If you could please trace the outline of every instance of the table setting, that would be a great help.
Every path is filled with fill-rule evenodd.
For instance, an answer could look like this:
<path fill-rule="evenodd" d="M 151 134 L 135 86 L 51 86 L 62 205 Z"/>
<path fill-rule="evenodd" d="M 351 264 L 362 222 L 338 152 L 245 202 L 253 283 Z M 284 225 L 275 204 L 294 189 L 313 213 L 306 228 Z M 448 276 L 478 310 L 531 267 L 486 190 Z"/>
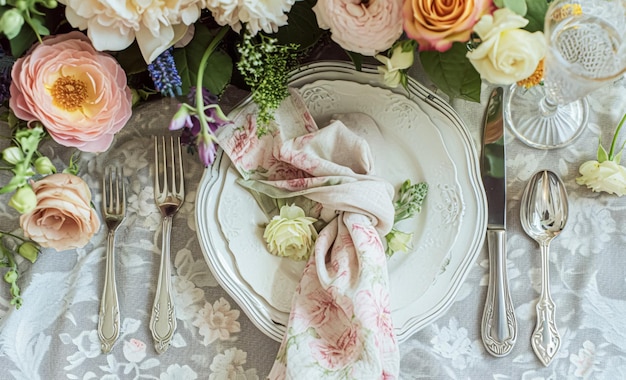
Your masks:
<path fill-rule="evenodd" d="M 619 164 L 626 139 L 620 131 L 626 122 L 626 3 L 622 0 L 600 3 L 588 0 L 530 0 L 514 4 L 498 1 L 455 2 L 450 9 L 438 1 L 430 8 L 418 0 L 349 2 L 333 0 L 281 1 L 259 7 L 239 2 L 186 1 L 174 4 L 127 4 L 124 11 L 109 2 L 31 1 L 8 1 L 0 7 L 2 131 L 0 186 L 0 366 L 6 379 L 280 379 L 303 378 L 354 379 L 617 379 L 626 377 L 626 349 L 622 316 L 626 310 L 622 225 L 625 220 L 626 169 Z"/>

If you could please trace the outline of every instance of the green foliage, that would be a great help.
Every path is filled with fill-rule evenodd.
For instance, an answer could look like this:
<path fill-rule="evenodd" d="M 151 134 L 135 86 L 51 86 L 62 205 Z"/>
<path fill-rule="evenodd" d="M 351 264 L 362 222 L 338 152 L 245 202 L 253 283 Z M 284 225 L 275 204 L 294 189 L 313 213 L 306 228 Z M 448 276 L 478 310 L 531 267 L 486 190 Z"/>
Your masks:
<path fill-rule="evenodd" d="M 208 28 L 200 24 L 196 24 L 195 34 L 191 42 L 183 48 L 175 49 L 173 54 L 180 77 L 181 76 L 183 93 L 188 93 L 191 86 L 195 86 L 201 59 L 205 50 L 213 39 L 213 35 Z M 214 94 L 221 94 L 230 81 L 233 70 L 233 63 L 231 57 L 220 51 L 215 51 L 210 55 L 203 77 L 203 86 Z"/>
<path fill-rule="evenodd" d="M 261 33 L 254 37 L 245 32 L 243 41 L 238 48 L 241 58 L 237 64 L 238 70 L 242 75 L 247 85 L 252 88 L 252 98 L 259 108 L 259 112 L 257 116 L 258 132 L 261 135 L 267 132 L 267 127 L 270 121 L 274 119 L 274 112 L 288 95 L 287 84 L 288 75 L 297 57 L 297 45 L 279 45 L 277 40 Z"/>
<path fill-rule="evenodd" d="M 315 0 L 305 0 L 294 3 L 289 13 L 288 24 L 279 28 L 277 33 L 273 34 L 272 37 L 276 38 L 280 45 L 289 45 L 294 44 L 299 45 L 299 50 L 304 50 L 313 46 L 323 34 L 323 30 L 319 28 L 317 22 L 315 14 L 312 9 L 316 2 Z"/>
<path fill-rule="evenodd" d="M 543 31 L 544 27 L 544 22 L 549 3 L 545 0 L 526 0 L 527 8 L 528 8 L 525 17 L 529 20 L 529 24 L 523 29 L 525 29 L 531 32 L 539 31 Z"/>
<path fill-rule="evenodd" d="M 440 89 L 452 99 L 459 98 L 475 102 L 480 102 L 480 96 L 481 80 L 480 76 L 468 59 L 464 57 L 468 51 L 464 43 L 455 42 L 450 49 L 445 52 L 429 51 L 420 52 L 420 59 L 423 67 L 430 80 Z"/>

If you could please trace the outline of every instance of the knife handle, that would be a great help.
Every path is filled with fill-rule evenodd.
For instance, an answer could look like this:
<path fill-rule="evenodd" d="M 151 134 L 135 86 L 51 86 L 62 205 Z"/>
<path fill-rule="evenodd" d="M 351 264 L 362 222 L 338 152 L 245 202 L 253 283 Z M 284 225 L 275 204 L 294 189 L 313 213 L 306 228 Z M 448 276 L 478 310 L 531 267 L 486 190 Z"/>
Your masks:
<path fill-rule="evenodd" d="M 492 356 L 501 357 L 507 355 L 514 346 L 517 336 L 517 324 L 514 309 L 509 290 L 506 265 L 506 232 L 503 228 L 496 230 L 487 230 L 487 240 L 489 256 L 489 276 L 487 297 L 484 309 L 481 327 L 482 339 L 486 349 Z"/>

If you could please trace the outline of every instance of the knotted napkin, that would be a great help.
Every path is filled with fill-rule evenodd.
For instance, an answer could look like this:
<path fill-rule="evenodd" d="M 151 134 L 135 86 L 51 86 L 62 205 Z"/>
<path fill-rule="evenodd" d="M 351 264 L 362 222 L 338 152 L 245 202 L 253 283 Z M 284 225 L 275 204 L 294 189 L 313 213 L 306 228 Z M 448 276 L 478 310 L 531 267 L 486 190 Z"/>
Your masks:
<path fill-rule="evenodd" d="M 326 223 L 315 242 L 314 251 L 305 267 L 293 298 L 287 329 L 269 378 L 274 379 L 294 378 L 389 379 L 398 378 L 399 356 L 391 315 L 386 257 L 381 237 L 390 231 L 394 220 L 393 186 L 372 173 L 374 165 L 368 142 L 339 120 L 334 120 L 326 127 L 318 129 L 297 91 L 290 90 L 291 94 L 276 112 L 275 121 L 264 136 L 258 137 L 253 104 L 246 107 L 234 117 L 233 122 L 217 131 L 219 144 L 242 175 L 241 184 L 249 189 L 266 213 L 278 213 L 271 199 L 281 198 L 298 199 L 305 198 L 318 206 L 313 208 Z M 352 115 L 345 119 L 359 123 L 358 130 L 378 131 L 375 122 L 365 114 Z"/>

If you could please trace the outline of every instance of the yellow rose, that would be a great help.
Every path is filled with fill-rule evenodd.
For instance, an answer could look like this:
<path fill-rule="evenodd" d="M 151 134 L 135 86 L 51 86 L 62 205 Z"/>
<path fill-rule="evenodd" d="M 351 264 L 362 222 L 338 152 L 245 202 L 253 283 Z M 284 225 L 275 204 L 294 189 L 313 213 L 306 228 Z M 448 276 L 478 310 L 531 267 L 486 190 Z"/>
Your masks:
<path fill-rule="evenodd" d="M 277 256 L 285 257 L 289 257 L 295 260 L 307 260 L 313 249 L 314 243 L 317 237 L 317 233 L 313 225 L 316 221 L 316 218 L 306 217 L 304 211 L 299 207 L 295 205 L 286 205 L 281 207 L 280 211 L 280 215 L 274 217 L 267 226 L 263 236 L 267 243 L 271 253 Z"/>
<path fill-rule="evenodd" d="M 420 51 L 429 50 L 446 51 L 451 47 L 453 42 L 465 42 L 469 40 L 473 27 L 483 15 L 490 12 L 492 5 L 492 0 L 457 0 L 443 1 L 421 0 L 405 0 L 403 8 L 404 29 L 408 36 L 418 42 Z"/>
<path fill-rule="evenodd" d="M 475 25 L 474 30 L 482 40 L 481 44 L 474 50 L 467 53 L 467 57 L 483 79 L 495 84 L 505 85 L 512 84 L 529 77 L 534 73 L 540 61 L 545 56 L 546 48 L 546 41 L 542 32 L 531 33 L 522 29 L 529 21 L 506 8 L 495 11 L 492 15 L 486 15 Z"/>
<path fill-rule="evenodd" d="M 626 168 L 610 160 L 600 163 L 597 161 L 588 161 L 582 164 L 579 169 L 580 177 L 576 178 L 576 182 L 580 185 L 584 185 L 596 192 L 602 191 L 619 196 L 626 194 Z"/>

